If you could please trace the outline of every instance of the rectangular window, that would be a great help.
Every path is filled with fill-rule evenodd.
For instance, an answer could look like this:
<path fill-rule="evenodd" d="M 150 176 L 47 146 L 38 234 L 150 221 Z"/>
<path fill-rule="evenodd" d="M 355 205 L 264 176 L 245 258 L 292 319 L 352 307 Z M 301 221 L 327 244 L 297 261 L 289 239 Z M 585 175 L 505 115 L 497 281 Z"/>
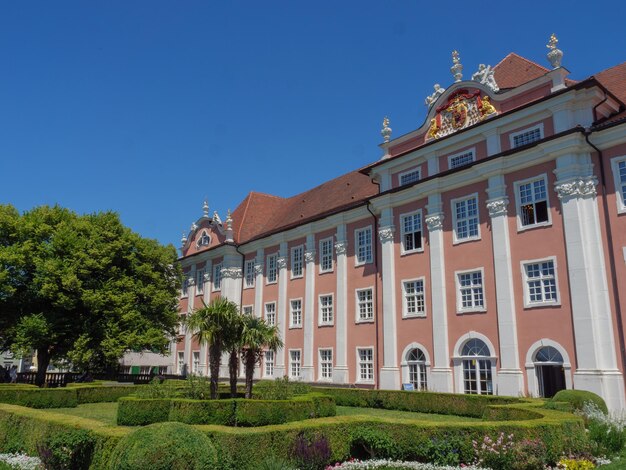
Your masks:
<path fill-rule="evenodd" d="M 248 305 L 243 307 L 242 311 L 244 315 L 251 316 L 253 315 L 253 307 L 252 305 Z"/>
<path fill-rule="evenodd" d="M 399 177 L 400 184 L 401 186 L 411 184 L 420 180 L 421 176 L 420 172 L 421 173 L 419 168 L 400 174 Z"/>
<path fill-rule="evenodd" d="M 276 323 L 276 305 L 275 301 L 270 303 L 266 303 L 265 306 L 265 320 L 267 324 L 272 326 L 277 324 Z"/>
<path fill-rule="evenodd" d="M 454 233 L 456 241 L 462 241 L 475 239 L 479 238 L 479 225 L 478 202 L 478 197 L 474 195 L 466 198 L 454 200 L 452 202 L 452 206 L 454 221 Z"/>
<path fill-rule="evenodd" d="M 177 354 L 177 370 L 179 375 L 183 375 L 186 371 L 185 372 L 184 352 L 180 350 Z"/>
<path fill-rule="evenodd" d="M 265 366 L 264 375 L 266 376 L 270 376 L 270 377 L 274 375 L 274 351 L 270 350 L 266 351 L 265 352 Z"/>
<path fill-rule="evenodd" d="M 213 272 L 213 290 L 218 292 L 221 288 L 222 274 L 222 263 L 221 263 L 214 265 Z"/>
<path fill-rule="evenodd" d="M 626 205 L 626 160 L 618 163 L 618 174 L 619 188 L 621 195 L 623 204 Z"/>
<path fill-rule="evenodd" d="M 519 209 L 519 219 L 521 227 L 527 227 L 549 223 L 548 199 L 547 192 L 547 184 L 545 176 L 536 179 L 517 183 L 517 190 Z"/>
<path fill-rule="evenodd" d="M 555 267 L 554 260 L 544 260 L 542 261 L 532 262 L 524 264 L 524 273 L 526 281 L 526 302 L 528 306 L 558 303 L 557 286 Z"/>
<path fill-rule="evenodd" d="M 422 232 L 421 211 L 419 211 L 414 213 L 401 216 L 402 242 L 402 249 L 404 253 L 422 250 Z"/>
<path fill-rule="evenodd" d="M 303 246 L 298 246 L 291 249 L 291 277 L 294 278 L 298 277 L 302 277 L 303 273 Z"/>
<path fill-rule="evenodd" d="M 291 321 L 290 328 L 302 328 L 302 299 L 290 300 L 290 315 Z"/>
<path fill-rule="evenodd" d="M 329 272 L 333 270 L 333 237 L 320 240 L 320 272 Z"/>
<path fill-rule="evenodd" d="M 196 271 L 196 295 L 202 295 L 204 291 L 204 285 L 205 269 L 200 269 Z"/>
<path fill-rule="evenodd" d="M 332 325 L 334 321 L 333 312 L 333 295 L 319 295 L 319 325 Z"/>
<path fill-rule="evenodd" d="M 321 380 L 332 380 L 333 360 L 333 353 L 332 349 L 320 349 L 319 351 L 320 363 L 320 376 L 319 374 Z"/>
<path fill-rule="evenodd" d="M 183 273 L 183 276 L 181 286 L 181 295 L 182 297 L 186 297 L 188 296 L 189 284 L 189 273 Z"/>
<path fill-rule="evenodd" d="M 449 169 L 453 169 L 461 167 L 473 162 L 474 160 L 474 149 L 468 151 L 448 157 Z"/>
<path fill-rule="evenodd" d="M 192 352 L 192 373 L 194 374 L 198 374 L 200 370 L 200 353 L 199 351 L 196 351 Z"/>
<path fill-rule="evenodd" d="M 301 378 L 301 350 L 290 350 L 290 378 Z"/>
<path fill-rule="evenodd" d="M 618 209 L 618 213 L 622 213 L 626 212 L 626 157 L 619 157 L 612 160 L 612 164 L 616 191 L 616 198 Z"/>
<path fill-rule="evenodd" d="M 532 128 L 526 129 L 520 132 L 512 133 L 510 137 L 511 143 L 511 147 L 515 148 L 523 146 L 539 140 L 543 137 L 543 126 L 539 125 Z"/>
<path fill-rule="evenodd" d="M 250 288 L 254 287 L 255 283 L 255 260 L 254 259 L 250 260 L 246 260 L 244 271 L 245 287 Z"/>
<path fill-rule="evenodd" d="M 356 248 L 355 252 L 356 256 L 356 264 L 358 265 L 372 262 L 372 230 L 370 226 L 365 228 L 356 230 L 355 232 Z"/>
<path fill-rule="evenodd" d="M 425 316 L 424 280 L 420 279 L 418 280 L 404 281 L 403 284 L 404 304 L 404 308 L 403 310 L 404 316 Z"/>
<path fill-rule="evenodd" d="M 371 288 L 366 289 L 356 290 L 357 298 L 357 321 L 369 321 L 374 319 L 373 311 L 373 292 Z"/>
<path fill-rule="evenodd" d="M 467 311 L 480 311 L 484 310 L 483 279 L 482 270 L 469 272 L 457 273 L 458 285 L 458 310 L 462 312 Z"/>
<path fill-rule="evenodd" d="M 374 377 L 374 371 L 373 348 L 358 348 L 357 351 L 358 357 L 359 381 L 373 381 Z"/>
<path fill-rule="evenodd" d="M 267 262 L 266 271 L 267 283 L 275 283 L 277 280 L 277 254 L 267 255 Z"/>

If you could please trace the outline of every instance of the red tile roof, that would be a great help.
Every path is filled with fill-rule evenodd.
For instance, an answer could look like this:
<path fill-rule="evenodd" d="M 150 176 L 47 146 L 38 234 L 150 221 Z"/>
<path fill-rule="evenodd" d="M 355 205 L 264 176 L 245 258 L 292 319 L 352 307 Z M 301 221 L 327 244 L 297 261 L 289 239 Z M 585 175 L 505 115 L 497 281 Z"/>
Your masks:
<path fill-rule="evenodd" d="M 510 53 L 494 67 L 494 77 L 500 89 L 505 89 L 514 88 L 544 75 L 550 71 L 548 69 L 537 64 L 514 53 Z"/>
<path fill-rule="evenodd" d="M 626 104 L 626 62 L 624 62 L 594 75 L 595 78 L 621 101 Z"/>

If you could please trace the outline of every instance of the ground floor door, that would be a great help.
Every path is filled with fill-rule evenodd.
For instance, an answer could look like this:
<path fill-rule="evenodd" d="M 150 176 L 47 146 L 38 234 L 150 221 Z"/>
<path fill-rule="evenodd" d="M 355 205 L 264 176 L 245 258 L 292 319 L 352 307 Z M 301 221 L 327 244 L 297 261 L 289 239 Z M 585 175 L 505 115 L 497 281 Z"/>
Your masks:
<path fill-rule="evenodd" d="M 566 388 L 564 371 L 562 365 L 536 365 L 535 368 L 536 368 L 539 387 L 539 393 L 541 397 L 550 398 L 554 396 L 557 392 Z"/>

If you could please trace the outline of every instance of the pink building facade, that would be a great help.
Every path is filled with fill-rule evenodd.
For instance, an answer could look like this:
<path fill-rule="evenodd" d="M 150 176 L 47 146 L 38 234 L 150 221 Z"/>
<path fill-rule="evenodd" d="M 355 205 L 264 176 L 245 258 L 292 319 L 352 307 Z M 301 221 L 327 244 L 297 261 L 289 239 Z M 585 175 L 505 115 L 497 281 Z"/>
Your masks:
<path fill-rule="evenodd" d="M 183 239 L 181 263 L 186 276 L 179 308 L 183 316 L 219 295 L 237 302 L 245 313 L 258 316 L 278 325 L 286 348 L 267 353 L 256 378 L 289 377 L 300 381 L 392 389 L 407 387 L 447 392 L 547 397 L 564 388 L 589 390 L 603 396 L 612 410 L 626 409 L 624 374 L 626 355 L 623 323 L 626 312 L 626 63 L 580 81 L 567 80 L 568 71 L 555 59 L 553 43 L 550 70 L 511 53 L 495 67 L 483 67 L 467 81 L 462 78 L 454 56 L 455 82 L 427 97 L 428 115 L 422 127 L 395 139 L 386 120 L 383 129 L 382 159 L 289 199 L 252 192 L 224 222 L 205 205 L 203 215 Z M 180 340 L 173 346 L 177 370 L 208 374 L 207 350 L 182 329 Z"/>

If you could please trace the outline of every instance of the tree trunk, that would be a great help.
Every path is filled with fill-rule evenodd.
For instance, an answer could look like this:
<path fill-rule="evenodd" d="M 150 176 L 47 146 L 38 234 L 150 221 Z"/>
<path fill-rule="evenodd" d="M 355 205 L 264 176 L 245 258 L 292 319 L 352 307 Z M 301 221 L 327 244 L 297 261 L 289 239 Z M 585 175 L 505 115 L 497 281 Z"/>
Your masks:
<path fill-rule="evenodd" d="M 235 348 L 231 350 L 229 360 L 229 369 L 230 389 L 231 397 L 236 399 L 237 391 L 237 376 L 239 361 L 239 357 L 238 350 Z"/>
<path fill-rule="evenodd" d="M 210 381 L 210 391 L 211 399 L 218 399 L 218 384 L 219 372 L 221 361 L 221 348 L 219 344 L 214 344 L 209 346 Z"/>
<path fill-rule="evenodd" d="M 48 347 L 37 348 L 37 363 L 38 365 L 36 378 L 36 382 L 35 382 L 38 387 L 43 387 L 45 384 L 45 379 L 47 370 L 50 363 L 50 356 L 49 352 Z"/>
<path fill-rule="evenodd" d="M 254 370 L 256 363 L 256 356 L 252 350 L 247 350 L 245 356 L 245 379 L 246 385 L 245 398 L 250 399 L 252 398 L 252 392 L 253 382 Z"/>

